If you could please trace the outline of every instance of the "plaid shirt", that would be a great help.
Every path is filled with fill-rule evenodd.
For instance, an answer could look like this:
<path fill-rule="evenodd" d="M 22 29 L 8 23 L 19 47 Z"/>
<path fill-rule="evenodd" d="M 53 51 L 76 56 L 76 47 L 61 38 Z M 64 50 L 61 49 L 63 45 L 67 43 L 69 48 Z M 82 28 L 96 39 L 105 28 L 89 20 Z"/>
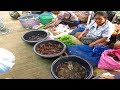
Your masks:
<path fill-rule="evenodd" d="M 61 20 L 65 18 L 66 17 L 71 16 L 70 19 L 70 20 L 74 20 L 72 21 L 77 20 L 78 20 L 78 18 L 73 12 L 69 11 L 60 11 L 60 12 L 57 17 L 58 17 L 59 20 Z"/>
<path fill-rule="evenodd" d="M 110 38 L 112 34 L 114 31 L 114 26 L 111 22 L 107 20 L 103 25 L 97 28 L 97 23 L 93 20 L 94 21 L 90 21 L 92 22 L 85 28 L 88 29 L 88 34 L 87 32 L 86 36 L 95 37 L 96 39 L 99 38 L 104 37 L 108 37 L 107 40 L 108 41 L 110 41 Z"/>

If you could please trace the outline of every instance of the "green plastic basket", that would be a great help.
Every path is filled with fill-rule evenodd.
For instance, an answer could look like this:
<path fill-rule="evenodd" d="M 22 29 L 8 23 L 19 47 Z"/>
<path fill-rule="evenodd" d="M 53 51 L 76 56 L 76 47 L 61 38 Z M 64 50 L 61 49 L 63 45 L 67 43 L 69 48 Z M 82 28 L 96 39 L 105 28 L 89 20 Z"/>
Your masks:
<path fill-rule="evenodd" d="M 51 19 L 55 18 L 51 15 L 53 14 L 48 13 L 44 13 L 39 16 L 40 21 L 43 25 L 47 24 L 53 20 Z"/>

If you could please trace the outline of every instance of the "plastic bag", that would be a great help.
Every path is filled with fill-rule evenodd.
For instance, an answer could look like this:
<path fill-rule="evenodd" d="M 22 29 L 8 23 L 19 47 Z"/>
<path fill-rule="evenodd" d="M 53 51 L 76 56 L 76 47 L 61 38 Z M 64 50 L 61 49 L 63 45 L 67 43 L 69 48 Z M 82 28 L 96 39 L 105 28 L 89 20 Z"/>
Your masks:
<path fill-rule="evenodd" d="M 2 74 L 8 71 L 13 67 L 15 63 L 14 62 L 15 60 L 15 56 L 13 55 L 14 54 L 9 51 L 5 49 L 1 48 L 0 49 L 0 74 Z"/>
<path fill-rule="evenodd" d="M 89 62 L 93 67 L 96 67 L 100 58 L 102 52 L 105 50 L 109 49 L 109 47 L 105 47 L 100 45 L 100 46 L 95 47 L 91 47 L 87 45 L 70 45 L 72 46 L 67 46 L 67 50 L 66 50 L 68 55 L 74 55 L 79 56 L 83 58 Z M 102 48 L 103 47 L 105 48 Z"/>
<path fill-rule="evenodd" d="M 100 61 L 98 63 L 98 68 L 105 69 L 113 70 L 117 70 L 120 69 L 120 49 L 115 49 L 117 50 L 113 49 L 109 49 L 111 50 L 107 50 L 103 52 L 100 58 Z"/>
<path fill-rule="evenodd" d="M 101 55 L 104 50 L 106 50 L 110 49 L 108 45 L 96 44 L 98 45 L 95 45 L 93 49 L 93 53 L 96 54 Z"/>

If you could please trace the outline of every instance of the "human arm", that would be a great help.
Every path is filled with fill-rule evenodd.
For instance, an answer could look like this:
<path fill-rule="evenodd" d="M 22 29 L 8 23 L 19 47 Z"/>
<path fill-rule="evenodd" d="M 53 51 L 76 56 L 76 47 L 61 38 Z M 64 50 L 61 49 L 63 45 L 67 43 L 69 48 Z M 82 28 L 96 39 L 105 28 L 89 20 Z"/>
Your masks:
<path fill-rule="evenodd" d="M 101 33 L 101 37 L 100 35 L 101 38 L 98 39 L 90 44 L 89 45 L 89 46 L 93 46 L 97 44 L 108 44 L 106 43 L 110 41 L 110 38 L 113 32 L 114 28 L 112 27 L 107 27 L 106 29 L 105 27 Z"/>
<path fill-rule="evenodd" d="M 58 26 L 61 21 L 62 20 L 59 20 L 56 18 L 54 19 L 49 23 L 45 25 L 45 28 L 54 27 Z"/>
<path fill-rule="evenodd" d="M 79 40 L 83 37 L 81 36 L 84 36 L 86 33 L 87 35 L 88 29 L 86 29 L 78 35 L 77 37 Z"/>
<path fill-rule="evenodd" d="M 71 15 L 71 20 L 74 20 L 72 21 L 77 20 L 78 20 L 78 18 L 76 14 L 72 11 L 68 11 Z"/>
<path fill-rule="evenodd" d="M 120 41 L 117 41 L 114 45 L 114 49 L 120 49 Z"/>
<path fill-rule="evenodd" d="M 97 44 L 100 44 L 100 43 L 105 44 L 110 41 L 110 38 L 111 37 L 114 30 L 114 25 L 112 23 L 108 22 L 108 25 L 106 27 L 102 28 L 102 30 L 100 36 L 99 36 L 101 38 L 97 39 L 95 42 L 93 42 L 89 46 L 93 46 Z M 99 35 L 99 34 L 98 35 Z"/>
<path fill-rule="evenodd" d="M 53 21 L 48 24 L 46 24 L 45 28 L 54 27 L 58 26 L 60 22 L 61 22 L 64 17 L 64 11 L 60 11 L 56 18 L 52 20 Z"/>
<path fill-rule="evenodd" d="M 120 25 L 116 24 L 112 24 L 114 25 L 114 33 L 113 31 L 112 36 L 117 36 L 120 32 Z"/>
<path fill-rule="evenodd" d="M 76 32 L 76 34 L 78 39 L 81 39 L 82 37 L 82 36 L 86 35 L 91 28 L 92 26 L 95 22 L 93 19 L 89 25 L 87 25 L 86 29 L 80 34 L 78 36 Z"/>
<path fill-rule="evenodd" d="M 107 41 L 107 37 L 103 37 L 89 44 L 89 46 L 93 47 L 94 46 L 98 44 L 103 44 L 103 45 L 107 43 L 106 39 Z"/>

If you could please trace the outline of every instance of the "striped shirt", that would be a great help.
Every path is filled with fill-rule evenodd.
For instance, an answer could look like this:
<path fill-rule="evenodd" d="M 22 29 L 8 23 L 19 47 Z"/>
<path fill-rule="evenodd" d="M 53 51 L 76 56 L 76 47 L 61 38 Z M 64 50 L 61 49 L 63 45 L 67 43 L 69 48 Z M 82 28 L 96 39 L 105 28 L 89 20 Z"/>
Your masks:
<path fill-rule="evenodd" d="M 106 20 L 106 22 L 101 26 L 97 28 L 97 24 L 93 19 L 90 24 L 85 28 L 88 29 L 88 33 L 85 35 L 88 36 L 93 37 L 97 39 L 100 38 L 104 37 L 108 37 L 107 40 L 109 43 L 110 39 L 111 36 L 114 31 L 114 26 L 110 21 Z"/>

